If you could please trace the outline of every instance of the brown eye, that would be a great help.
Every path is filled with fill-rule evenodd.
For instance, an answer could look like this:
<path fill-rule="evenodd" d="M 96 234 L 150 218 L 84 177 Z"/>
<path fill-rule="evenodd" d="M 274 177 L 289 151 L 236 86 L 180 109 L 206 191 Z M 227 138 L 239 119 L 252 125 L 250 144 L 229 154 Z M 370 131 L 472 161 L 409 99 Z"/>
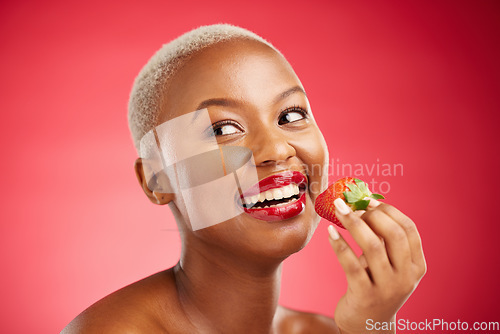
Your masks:
<path fill-rule="evenodd" d="M 242 131 L 241 127 L 237 124 L 233 122 L 228 120 L 224 120 L 213 124 L 211 129 L 212 135 L 217 136 L 223 136 L 230 135 L 242 132 Z"/>
<path fill-rule="evenodd" d="M 293 109 L 288 109 L 282 112 L 279 118 L 278 123 L 280 125 L 282 125 L 295 122 L 302 120 L 306 118 L 306 113 L 304 110 L 297 108 L 291 108 Z"/>
<path fill-rule="evenodd" d="M 214 129 L 214 133 L 216 136 L 220 136 L 233 134 L 241 131 L 233 125 L 224 125 Z"/>

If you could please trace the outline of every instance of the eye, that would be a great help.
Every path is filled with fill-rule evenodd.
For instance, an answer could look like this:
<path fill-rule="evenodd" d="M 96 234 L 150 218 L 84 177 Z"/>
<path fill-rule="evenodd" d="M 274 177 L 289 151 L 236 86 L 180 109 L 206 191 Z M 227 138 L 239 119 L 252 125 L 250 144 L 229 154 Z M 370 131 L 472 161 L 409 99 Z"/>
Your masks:
<path fill-rule="evenodd" d="M 238 124 L 234 123 L 230 121 L 226 120 L 227 121 L 223 121 L 215 123 L 212 126 L 213 135 L 218 136 L 224 136 L 242 132 L 242 131 Z"/>
<path fill-rule="evenodd" d="M 291 107 L 293 108 L 288 108 L 281 113 L 279 117 L 278 124 L 282 125 L 295 122 L 306 119 L 307 117 L 307 112 L 303 109 L 299 107 Z"/>

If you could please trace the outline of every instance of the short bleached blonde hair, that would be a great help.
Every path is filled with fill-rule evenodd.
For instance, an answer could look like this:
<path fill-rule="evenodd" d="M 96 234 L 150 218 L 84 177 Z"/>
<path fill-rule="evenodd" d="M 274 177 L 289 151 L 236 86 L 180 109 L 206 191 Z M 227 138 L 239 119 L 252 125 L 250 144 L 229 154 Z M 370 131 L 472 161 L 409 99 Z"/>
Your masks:
<path fill-rule="evenodd" d="M 243 28 L 228 24 L 213 24 L 215 25 L 202 26 L 190 31 L 163 45 L 146 64 L 135 79 L 129 100 L 128 109 L 128 123 L 136 150 L 140 155 L 140 141 L 143 136 L 157 125 L 158 117 L 165 98 L 164 94 L 168 81 L 183 64 L 195 53 L 207 47 L 218 43 L 235 39 L 252 39 L 265 44 L 281 54 L 273 45 L 261 37 L 250 31 Z"/>

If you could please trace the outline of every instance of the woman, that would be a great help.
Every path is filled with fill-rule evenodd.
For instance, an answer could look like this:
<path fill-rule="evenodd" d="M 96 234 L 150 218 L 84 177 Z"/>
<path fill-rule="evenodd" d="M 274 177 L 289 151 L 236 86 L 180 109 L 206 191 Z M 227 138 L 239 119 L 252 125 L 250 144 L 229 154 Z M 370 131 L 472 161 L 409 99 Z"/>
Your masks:
<path fill-rule="evenodd" d="M 349 289 L 336 306 L 335 319 L 289 310 L 278 305 L 281 261 L 306 246 L 320 220 L 314 210 L 314 200 L 327 186 L 326 168 L 329 155 L 324 139 L 314 120 L 304 88 L 288 62 L 271 44 L 249 31 L 229 25 L 214 25 L 195 29 L 164 46 L 149 62 L 136 79 L 129 106 L 129 121 L 132 135 L 140 156 L 135 165 L 137 177 L 145 193 L 152 202 L 161 205 L 168 204 L 174 214 L 182 239 L 181 259 L 176 266 L 146 278 L 109 295 L 86 310 L 64 329 L 63 333 L 365 333 L 368 320 L 372 323 L 389 324 L 395 320 L 396 313 L 414 290 L 426 269 L 418 232 L 410 219 L 393 207 L 373 200 L 362 216 L 351 212 L 342 202 L 335 202 L 337 216 L 363 250 L 363 254 L 359 259 L 333 227 L 329 228 L 331 244 L 346 274 Z M 241 158 L 241 150 L 251 152 L 250 157 Z M 146 138 L 159 150 L 152 153 Z M 208 118 L 210 133 L 202 130 Z M 223 176 L 213 172 L 222 166 Z M 393 327 L 381 332 L 395 333 Z M 241 149 L 235 155 L 229 148 Z M 167 145 L 171 149 L 167 155 L 164 150 Z"/>

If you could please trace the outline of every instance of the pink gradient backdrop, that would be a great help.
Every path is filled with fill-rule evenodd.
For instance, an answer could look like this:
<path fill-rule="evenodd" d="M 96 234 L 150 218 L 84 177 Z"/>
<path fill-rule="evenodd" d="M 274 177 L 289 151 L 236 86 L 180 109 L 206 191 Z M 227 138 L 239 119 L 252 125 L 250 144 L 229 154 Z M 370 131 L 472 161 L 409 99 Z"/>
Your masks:
<path fill-rule="evenodd" d="M 439 318 L 449 321 L 499 321 L 498 310 L 499 289 L 498 238 L 500 231 L 496 210 L 499 166 L 500 10 L 499 1 L 244 1 L 190 2 L 140 1 L 91 1 L 81 2 L 53 1 L 2 1 L 0 5 L 1 140 L 2 144 L 0 232 L 0 333 L 54 333 L 60 331 L 78 313 L 103 296 L 127 284 L 177 263 L 180 242 L 169 209 L 150 204 L 139 188 L 133 172 L 134 151 L 126 121 L 126 103 L 133 79 L 143 64 L 161 44 L 198 25 L 225 22 L 244 26 L 269 39 L 287 56 L 306 88 L 316 117 L 326 137 L 332 157 L 343 163 L 402 163 L 403 175 L 374 177 L 391 185 L 387 200 L 411 216 L 421 231 L 429 269 L 417 290 L 398 315 L 412 321 Z M 322 222 L 309 246 L 285 262 L 281 301 L 288 306 L 333 315 L 335 304 L 346 288 L 344 277 L 327 241 L 326 222 Z"/>

